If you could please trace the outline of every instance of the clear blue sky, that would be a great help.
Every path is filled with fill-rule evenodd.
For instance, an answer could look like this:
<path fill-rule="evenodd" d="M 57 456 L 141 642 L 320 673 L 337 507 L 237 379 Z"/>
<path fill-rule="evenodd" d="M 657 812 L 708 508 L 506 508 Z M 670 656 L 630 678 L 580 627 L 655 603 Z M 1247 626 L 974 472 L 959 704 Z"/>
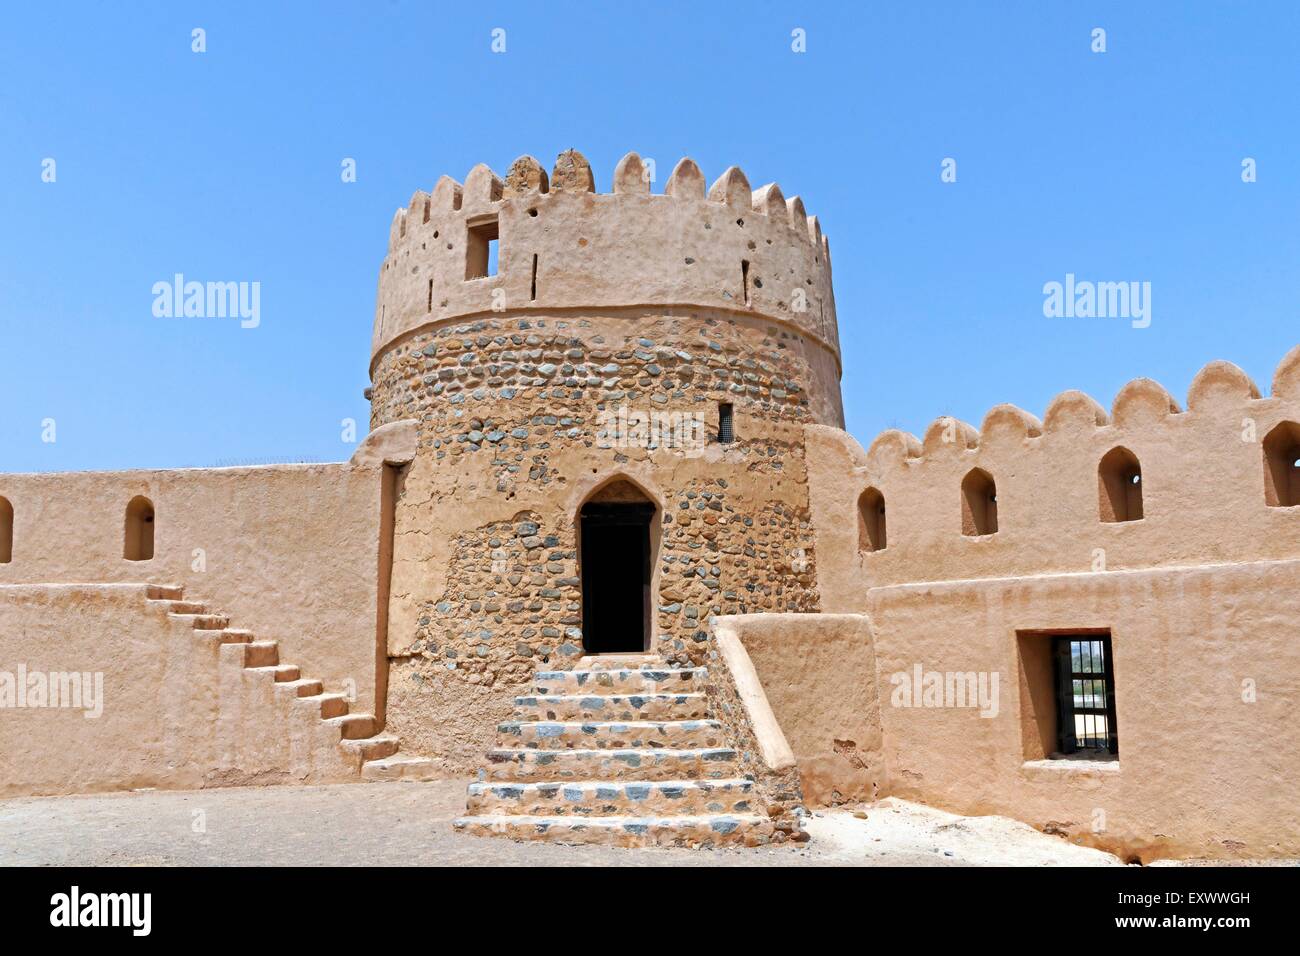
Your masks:
<path fill-rule="evenodd" d="M 339 420 L 368 421 L 365 388 L 375 286 L 392 211 L 445 172 L 459 179 L 480 160 L 502 173 L 523 152 L 548 162 L 570 145 L 586 153 L 605 191 L 617 159 L 630 148 L 657 160 L 662 183 L 678 157 L 692 155 L 710 180 L 734 162 L 755 186 L 774 179 L 819 217 L 832 245 L 848 427 L 864 444 L 886 426 L 920 432 L 941 413 L 978 424 L 989 406 L 1009 400 L 1039 415 L 1057 391 L 1080 387 L 1108 406 L 1120 385 L 1142 374 L 1161 380 L 1180 401 L 1199 366 L 1217 357 L 1241 364 L 1266 393 L 1275 363 L 1300 339 L 1300 5 L 1293 3 L 751 3 L 735 7 L 695 3 L 24 4 L 0 12 L 0 471 L 207 465 L 232 461 L 346 458 Z M 154 318 L 151 286 L 179 271 L 191 278 L 261 282 L 261 327 L 244 331 L 232 320 Z M 1070 273 L 1082 279 L 1152 283 L 1152 325 L 1138 330 L 1125 320 L 1044 318 L 1042 285 Z M 340 182 L 342 158 L 356 158 L 358 182 Z M 1092 28 L 1107 30 L 1107 53 L 1090 52 Z M 207 53 L 191 53 L 192 28 L 207 30 Z M 957 183 L 939 181 L 943 158 L 957 160 Z M 1258 182 L 1241 182 L 1242 158 L 1257 160 Z M 807 53 L 791 52 L 792 29 L 806 30 Z M 506 53 L 490 51 L 494 27 L 506 29 Z M 40 181 L 44 158 L 56 159 L 56 183 Z M 44 418 L 57 421 L 57 442 L 41 442 Z"/>

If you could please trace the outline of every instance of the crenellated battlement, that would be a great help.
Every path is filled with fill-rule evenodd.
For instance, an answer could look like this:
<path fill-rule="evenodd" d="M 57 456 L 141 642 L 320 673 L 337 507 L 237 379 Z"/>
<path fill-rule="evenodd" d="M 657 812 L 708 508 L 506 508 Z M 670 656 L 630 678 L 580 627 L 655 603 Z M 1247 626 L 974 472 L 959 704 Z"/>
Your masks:
<path fill-rule="evenodd" d="M 714 309 L 776 321 L 827 350 L 838 368 L 839 350 L 828 243 L 815 216 L 808 216 L 799 197 L 786 198 L 775 182 L 753 190 L 741 169 L 730 166 L 709 188 L 696 162 L 683 158 L 672 171 L 662 194 L 653 194 L 646 166 L 636 153 L 627 153 L 615 168 L 611 193 L 597 193 L 591 167 L 580 153 L 570 149 L 559 156 L 550 174 L 531 155 L 516 159 L 504 179 L 481 163 L 470 171 L 463 184 L 443 175 L 431 192 L 419 191 L 393 216 L 387 254 L 381 267 L 371 359 L 411 332 L 444 322 L 482 314 L 638 307 Z M 488 275 L 491 243 L 497 243 L 496 274 Z"/>
<path fill-rule="evenodd" d="M 1219 360 L 1202 367 L 1189 388 L 1185 409 L 1157 382 L 1141 377 L 1121 388 L 1109 411 L 1080 391 L 1063 391 L 1050 402 L 1042 419 L 1010 404 L 995 406 L 977 428 L 948 416 L 937 418 L 920 437 L 898 430 L 883 431 L 865 451 L 847 435 L 818 426 L 809 426 L 809 460 L 819 462 L 813 484 L 820 564 L 866 570 L 870 587 L 918 582 L 1294 558 L 1300 554 L 1300 345 L 1278 365 L 1267 397 L 1239 367 Z"/>
<path fill-rule="evenodd" d="M 880 433 L 866 452 L 866 465 L 882 473 L 905 470 L 910 462 L 951 457 L 952 453 L 977 453 L 987 445 L 995 448 L 1011 442 L 1033 442 L 1063 432 L 1077 433 L 1088 428 L 1116 435 L 1133 429 L 1149 427 L 1159 422 L 1180 426 L 1187 415 L 1222 406 L 1226 400 L 1248 412 L 1255 403 L 1263 413 L 1279 399 L 1300 400 L 1300 345 L 1286 355 L 1274 373 L 1271 398 L 1263 398 L 1257 386 L 1243 370 L 1229 362 L 1216 360 L 1205 365 L 1194 378 L 1188 392 L 1185 412 L 1163 386 L 1148 377 L 1131 380 L 1117 393 L 1109 415 L 1097 401 L 1079 390 L 1064 390 L 1049 403 L 1042 420 L 1012 404 L 998 404 L 986 414 L 979 429 L 946 415 L 933 420 L 921 440 L 907 432 L 891 428 Z"/>

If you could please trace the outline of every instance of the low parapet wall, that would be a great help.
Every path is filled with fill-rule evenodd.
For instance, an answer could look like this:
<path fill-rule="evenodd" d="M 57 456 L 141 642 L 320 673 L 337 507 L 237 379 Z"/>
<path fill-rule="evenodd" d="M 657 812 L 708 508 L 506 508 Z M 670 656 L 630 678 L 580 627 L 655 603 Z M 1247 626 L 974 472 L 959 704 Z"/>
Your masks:
<path fill-rule="evenodd" d="M 825 806 L 875 798 L 884 780 L 876 667 L 868 619 L 864 614 L 762 614 L 716 617 L 712 623 L 718 655 L 752 725 L 756 752 L 752 756 L 761 774 L 796 766 L 803 796 L 809 806 Z"/>
<path fill-rule="evenodd" d="M 1300 421 L 1300 350 L 1297 346 L 1280 363 L 1267 398 L 1238 367 L 1222 361 L 1209 364 L 1194 378 L 1184 411 L 1160 385 L 1145 378 L 1128 383 L 1119 393 L 1109 414 L 1085 394 L 1068 390 L 1051 402 L 1042 421 L 1011 405 L 990 410 L 979 430 L 948 417 L 937 419 L 922 439 L 899 431 L 885 431 L 865 450 L 841 430 L 815 425 L 805 426 L 811 505 L 817 540 L 817 572 L 823 610 L 863 611 L 869 588 L 916 582 L 1280 559 L 1300 557 L 1300 508 L 1275 505 L 1266 478 L 1267 442 Z M 1140 473 L 1140 513 L 1121 521 L 1108 511 L 1099 471 L 1102 459 L 1122 448 Z M 992 481 L 983 499 L 996 498 L 996 531 L 968 528 L 962 482 L 978 471 Z M 864 533 L 864 512 L 882 517 L 883 546 Z M 880 497 L 868 504 L 862 498 L 868 491 Z M 1119 476 L 1131 482 L 1132 467 Z"/>

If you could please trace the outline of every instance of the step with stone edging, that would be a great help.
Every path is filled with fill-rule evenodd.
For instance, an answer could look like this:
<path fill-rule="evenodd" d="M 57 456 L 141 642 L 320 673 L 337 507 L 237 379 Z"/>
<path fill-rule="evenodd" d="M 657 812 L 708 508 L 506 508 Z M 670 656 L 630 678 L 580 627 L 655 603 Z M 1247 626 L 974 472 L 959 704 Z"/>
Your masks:
<path fill-rule="evenodd" d="M 769 843 L 776 828 L 767 818 L 756 814 L 651 817 L 617 816 L 582 818 L 539 816 L 489 815 L 458 818 L 452 824 L 461 833 L 503 835 L 519 840 L 543 840 L 556 843 L 595 844 L 633 847 L 656 846 L 754 846 Z"/>
<path fill-rule="evenodd" d="M 696 815 L 752 812 L 754 801 L 754 784 L 747 778 L 714 780 L 581 781 L 563 782 L 500 782 L 471 784 L 468 791 L 467 814 L 514 814 L 545 816 L 659 816 L 675 814 Z"/>
<path fill-rule="evenodd" d="M 521 720 L 670 720 L 704 719 L 708 713 L 707 695 L 700 693 L 666 694 L 608 695 L 578 694 L 515 697 L 514 706 L 515 716 Z"/>
<path fill-rule="evenodd" d="M 613 750 L 591 749 L 555 750 L 500 748 L 489 751 L 485 777 L 489 780 L 660 780 L 683 779 L 717 780 L 740 776 L 737 751 L 730 748 Z"/>
<path fill-rule="evenodd" d="M 535 693 L 542 696 L 561 695 L 606 695 L 677 694 L 702 692 L 707 674 L 705 668 L 667 668 L 663 669 L 635 669 L 540 671 L 534 675 Z"/>
<path fill-rule="evenodd" d="M 423 781 L 441 779 L 443 775 L 441 766 L 431 758 L 397 753 L 392 755 L 367 761 L 362 768 L 362 779 L 378 781 L 409 780 Z"/>
<path fill-rule="evenodd" d="M 510 721 L 497 726 L 503 745 L 552 750 L 573 749 L 614 749 L 629 750 L 647 748 L 685 749 L 719 747 L 724 743 L 722 724 L 713 720 L 690 720 L 686 721 L 590 721 L 580 722 Z"/>

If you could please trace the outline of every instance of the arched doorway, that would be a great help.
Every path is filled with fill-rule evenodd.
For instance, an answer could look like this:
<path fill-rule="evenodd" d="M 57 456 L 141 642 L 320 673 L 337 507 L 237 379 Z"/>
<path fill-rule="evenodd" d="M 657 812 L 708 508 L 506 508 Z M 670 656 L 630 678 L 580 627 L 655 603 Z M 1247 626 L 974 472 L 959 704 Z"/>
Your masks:
<path fill-rule="evenodd" d="M 580 551 L 584 649 L 590 654 L 641 653 L 649 650 L 651 633 L 652 526 L 657 509 L 655 504 L 630 481 L 619 479 L 604 486 L 582 505 L 579 513 Z"/>

